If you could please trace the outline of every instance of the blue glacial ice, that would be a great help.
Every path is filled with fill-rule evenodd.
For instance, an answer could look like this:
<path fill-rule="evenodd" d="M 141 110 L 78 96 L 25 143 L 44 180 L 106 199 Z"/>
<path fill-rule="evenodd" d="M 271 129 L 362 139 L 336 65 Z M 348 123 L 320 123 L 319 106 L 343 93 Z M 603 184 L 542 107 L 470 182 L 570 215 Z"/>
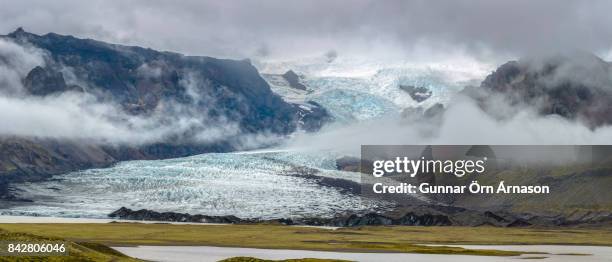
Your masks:
<path fill-rule="evenodd" d="M 17 185 L 20 197 L 35 200 L 31 204 L 15 206 L 2 210 L 0 214 L 11 215 L 24 215 L 101 218 L 122 206 L 134 209 L 145 209 L 212 215 L 234 215 L 244 218 L 280 218 L 317 216 L 326 217 L 345 212 L 356 213 L 387 208 L 387 204 L 361 198 L 336 188 L 321 186 L 311 179 L 289 174 L 297 165 L 318 170 L 316 175 L 358 181 L 359 174 L 335 170 L 335 160 L 338 155 L 320 152 L 312 153 L 285 151 L 256 152 L 206 154 L 189 157 L 163 160 L 122 162 L 110 168 L 92 169 L 56 176 L 50 181 Z M 324 66 L 320 71 L 328 74 L 314 73 L 306 76 L 304 80 L 310 91 L 297 91 L 288 87 L 277 75 L 264 75 L 273 89 L 291 103 L 304 103 L 310 99 L 326 107 L 340 125 L 384 117 L 397 116 L 404 108 L 418 106 L 428 107 L 436 103 L 446 103 L 465 83 L 456 79 L 468 79 L 462 71 L 433 70 L 428 68 L 398 67 L 378 68 L 368 75 L 336 74 Z M 422 86 L 432 90 L 433 96 L 420 104 L 412 100 L 409 95 L 398 88 L 399 84 Z M 314 66 L 303 68 L 302 73 L 319 68 Z"/>
<path fill-rule="evenodd" d="M 288 174 L 296 166 L 305 166 L 319 170 L 318 175 L 359 181 L 359 174 L 335 170 L 335 156 L 327 154 L 309 154 L 290 152 L 245 152 L 241 153 L 207 154 L 175 159 L 147 161 L 130 161 L 122 162 L 111 168 L 93 169 L 56 176 L 53 180 L 40 183 L 32 183 L 20 185 L 21 197 L 36 200 L 30 205 L 20 205 L 1 211 L 5 215 L 18 215 L 101 218 L 122 206 L 134 209 L 144 208 L 159 211 L 184 212 L 194 214 L 219 215 L 234 215 L 244 218 L 276 218 L 320 216 L 327 217 L 344 212 L 357 213 L 367 210 L 375 210 L 385 205 L 330 187 L 322 186 L 307 178 Z"/>

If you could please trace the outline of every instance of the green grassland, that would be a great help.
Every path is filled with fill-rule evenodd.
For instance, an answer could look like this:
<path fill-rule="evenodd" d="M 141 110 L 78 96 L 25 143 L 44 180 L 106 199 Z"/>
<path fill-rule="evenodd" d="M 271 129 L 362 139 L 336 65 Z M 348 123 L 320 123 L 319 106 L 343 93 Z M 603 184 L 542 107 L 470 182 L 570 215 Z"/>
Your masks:
<path fill-rule="evenodd" d="M 506 256 L 521 254 L 516 252 L 493 250 L 475 250 L 443 246 L 428 246 L 422 244 L 493 244 L 497 245 L 528 244 L 604 245 L 612 247 L 612 228 L 510 228 L 488 227 L 422 227 L 390 226 L 330 229 L 274 225 L 195 225 L 116 223 L 106 224 L 0 224 L 0 229 L 10 232 L 16 232 L 40 235 L 44 237 L 55 237 L 78 243 L 84 242 L 101 244 L 109 246 L 154 245 L 197 245 L 260 248 L 368 252 L 401 252 L 435 254 L 456 254 Z"/>
<path fill-rule="evenodd" d="M 60 256 L 0 256 L 0 262 L 11 261 L 78 261 L 103 261 L 126 262 L 132 262 L 141 261 L 129 257 L 113 249 L 98 243 L 86 242 L 80 242 L 66 241 L 68 255 Z M 46 237 L 25 233 L 16 232 L 0 231 L 0 241 L 40 242 L 43 241 L 64 241 L 63 239 L 52 237 Z M 27 225 L 20 225 L 23 227 L 27 227 Z"/>
<path fill-rule="evenodd" d="M 436 182 L 441 185 L 468 185 L 473 181 L 477 181 L 481 185 L 494 186 L 495 190 L 502 180 L 506 186 L 517 185 L 545 185 L 550 187 L 550 194 L 465 194 L 457 197 L 452 205 L 473 209 L 497 210 L 500 206 L 507 207 L 506 211 L 516 213 L 547 214 L 562 215 L 571 219 L 580 217 L 591 212 L 612 212 L 612 190 L 609 189 L 612 184 L 612 160 L 599 163 L 591 164 L 560 165 L 555 167 L 545 166 L 536 166 L 528 167 L 520 166 L 490 171 L 484 174 L 467 175 L 461 178 L 436 173 Z"/>

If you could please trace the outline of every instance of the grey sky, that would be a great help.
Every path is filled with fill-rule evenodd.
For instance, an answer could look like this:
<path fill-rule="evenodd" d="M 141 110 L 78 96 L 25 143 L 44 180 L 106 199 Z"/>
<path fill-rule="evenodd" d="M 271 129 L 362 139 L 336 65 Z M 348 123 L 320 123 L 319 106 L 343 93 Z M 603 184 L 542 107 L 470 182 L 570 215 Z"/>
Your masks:
<path fill-rule="evenodd" d="M 397 52 L 400 56 L 402 51 L 410 52 L 417 45 L 424 45 L 441 52 L 456 48 L 482 56 L 489 54 L 507 53 L 518 55 L 523 53 L 570 48 L 578 48 L 603 54 L 612 48 L 612 1 L 582 1 L 524 0 L 502 1 L 491 0 L 455 1 L 369 1 L 365 0 L 337 1 L 332 0 L 292 1 L 173 1 L 31 0 L 8 1 L 0 0 L 0 34 L 8 33 L 19 26 L 36 33 L 54 32 L 94 38 L 117 43 L 131 44 L 192 54 L 228 57 L 248 57 L 265 54 L 271 57 L 324 53 L 336 49 L 340 55 L 355 53 Z"/>

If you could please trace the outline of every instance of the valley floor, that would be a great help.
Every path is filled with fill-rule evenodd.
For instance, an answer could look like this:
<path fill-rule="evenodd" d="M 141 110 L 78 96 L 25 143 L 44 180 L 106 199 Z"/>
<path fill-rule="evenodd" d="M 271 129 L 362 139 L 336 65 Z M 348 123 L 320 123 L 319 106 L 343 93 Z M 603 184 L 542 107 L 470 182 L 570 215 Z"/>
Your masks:
<path fill-rule="evenodd" d="M 500 260 L 504 257 L 513 258 L 526 257 L 561 257 L 571 260 L 580 258 L 586 261 L 598 258 L 600 254 L 609 254 L 612 249 L 612 227 L 582 227 L 518 228 L 483 227 L 452 227 L 381 226 L 375 227 L 341 228 L 326 228 L 304 227 L 259 224 L 255 225 L 225 225 L 149 223 L 122 222 L 98 223 L 91 221 L 84 223 L 11 223 L 6 220 L 0 224 L 0 231 L 12 233 L 18 232 L 32 234 L 44 237 L 56 237 L 77 243 L 84 242 L 113 246 L 129 255 L 145 259 L 150 257 L 152 248 L 158 250 L 160 257 L 183 251 L 190 254 L 200 254 L 204 251 L 216 250 L 222 256 L 269 254 L 269 258 L 285 258 L 331 254 L 311 251 L 330 251 L 337 254 L 329 258 L 339 258 L 350 259 L 357 253 L 387 253 L 390 259 L 396 256 L 403 258 L 405 254 L 390 255 L 397 253 L 414 253 L 423 254 L 422 258 L 438 254 L 452 255 L 449 259 L 457 255 L 478 256 L 494 256 Z M 533 246 L 535 245 L 572 246 L 567 248 L 553 249 L 549 246 Z M 521 245 L 517 248 L 512 248 L 490 245 Z M 266 252 L 260 249 L 269 249 L 275 251 Z M 366 255 L 375 260 L 376 255 Z M 341 255 L 346 251 L 353 255 Z M 215 249 L 219 247 L 223 247 L 231 249 Z M 165 246 L 160 248 L 146 246 Z M 562 255 L 558 253 L 573 253 Z"/>

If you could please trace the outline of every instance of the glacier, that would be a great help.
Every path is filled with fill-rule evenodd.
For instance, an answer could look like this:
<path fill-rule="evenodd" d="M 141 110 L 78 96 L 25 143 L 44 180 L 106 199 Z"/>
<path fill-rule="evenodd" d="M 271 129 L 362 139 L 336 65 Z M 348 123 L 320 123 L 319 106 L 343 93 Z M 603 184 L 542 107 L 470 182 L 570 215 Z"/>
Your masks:
<path fill-rule="evenodd" d="M 388 204 L 365 199 L 351 193 L 343 192 L 339 189 L 320 185 L 308 178 L 294 172 L 295 168 L 304 166 L 316 170 L 318 176 L 325 176 L 359 182 L 360 174 L 335 170 L 335 156 L 330 154 L 301 153 L 284 151 L 264 151 L 262 152 L 218 153 L 197 155 L 189 157 L 163 160 L 133 161 L 122 162 L 111 168 L 92 169 L 56 176 L 51 180 L 43 182 L 22 184 L 19 188 L 21 197 L 34 200 L 32 204 L 15 206 L 1 211 L 1 215 L 15 215 L 102 218 L 122 206 L 134 209 L 144 209 L 212 215 L 235 215 L 242 218 L 257 218 L 262 219 L 308 217 L 327 217 L 342 213 L 357 213 L 384 208 Z"/>
<path fill-rule="evenodd" d="M 121 162 L 109 168 L 91 169 L 56 176 L 46 182 L 16 184 L 18 197 L 35 201 L 10 207 L 0 211 L 2 215 L 48 216 L 103 218 L 120 207 L 210 215 L 233 215 L 244 218 L 272 219 L 276 218 L 327 217 L 345 213 L 361 213 L 389 209 L 392 204 L 364 198 L 344 191 L 340 188 L 321 185 L 310 175 L 359 182 L 360 174 L 336 170 L 335 160 L 343 155 L 334 151 L 313 152 L 282 148 L 247 152 L 213 153 L 175 159 Z M 289 102 L 297 104 L 304 108 L 311 106 L 307 101 L 313 101 L 325 107 L 335 119 L 331 126 L 345 126 L 355 122 L 362 122 L 383 117 L 397 118 L 403 109 L 411 107 L 428 107 L 437 103 L 446 104 L 455 93 L 487 73 L 487 67 L 478 65 L 452 67 L 446 66 L 404 64 L 339 62 L 308 61 L 270 64 L 259 63 L 258 67 L 273 91 Z M 425 87 L 432 91 L 432 97 L 420 103 L 415 101 L 405 92 L 399 89 L 399 84 Z M 280 75 L 287 69 L 292 69 L 301 74 L 307 90 L 292 89 Z M 310 170 L 313 174 L 305 175 L 300 173 L 301 167 Z"/>
<path fill-rule="evenodd" d="M 458 64 L 434 63 L 411 63 L 404 61 L 395 62 L 381 61 L 366 61 L 354 59 L 340 59 L 331 63 L 317 59 L 303 59 L 305 60 L 267 62 L 263 61 L 255 61 L 265 80 L 269 83 L 272 90 L 289 102 L 305 104 L 310 100 L 318 103 L 327 109 L 336 119 L 336 124 L 346 124 L 356 121 L 361 121 L 383 117 L 394 117 L 399 115 L 403 109 L 417 107 L 428 108 L 438 103 L 446 105 L 454 95 L 468 85 L 476 85 L 495 67 L 491 65 L 471 61 Z M 399 88 L 400 84 L 424 87 L 432 92 L 432 97 L 422 102 L 414 101 L 408 93 Z M 290 69 L 298 72 L 307 88 L 307 91 L 292 89 L 280 75 Z"/>

